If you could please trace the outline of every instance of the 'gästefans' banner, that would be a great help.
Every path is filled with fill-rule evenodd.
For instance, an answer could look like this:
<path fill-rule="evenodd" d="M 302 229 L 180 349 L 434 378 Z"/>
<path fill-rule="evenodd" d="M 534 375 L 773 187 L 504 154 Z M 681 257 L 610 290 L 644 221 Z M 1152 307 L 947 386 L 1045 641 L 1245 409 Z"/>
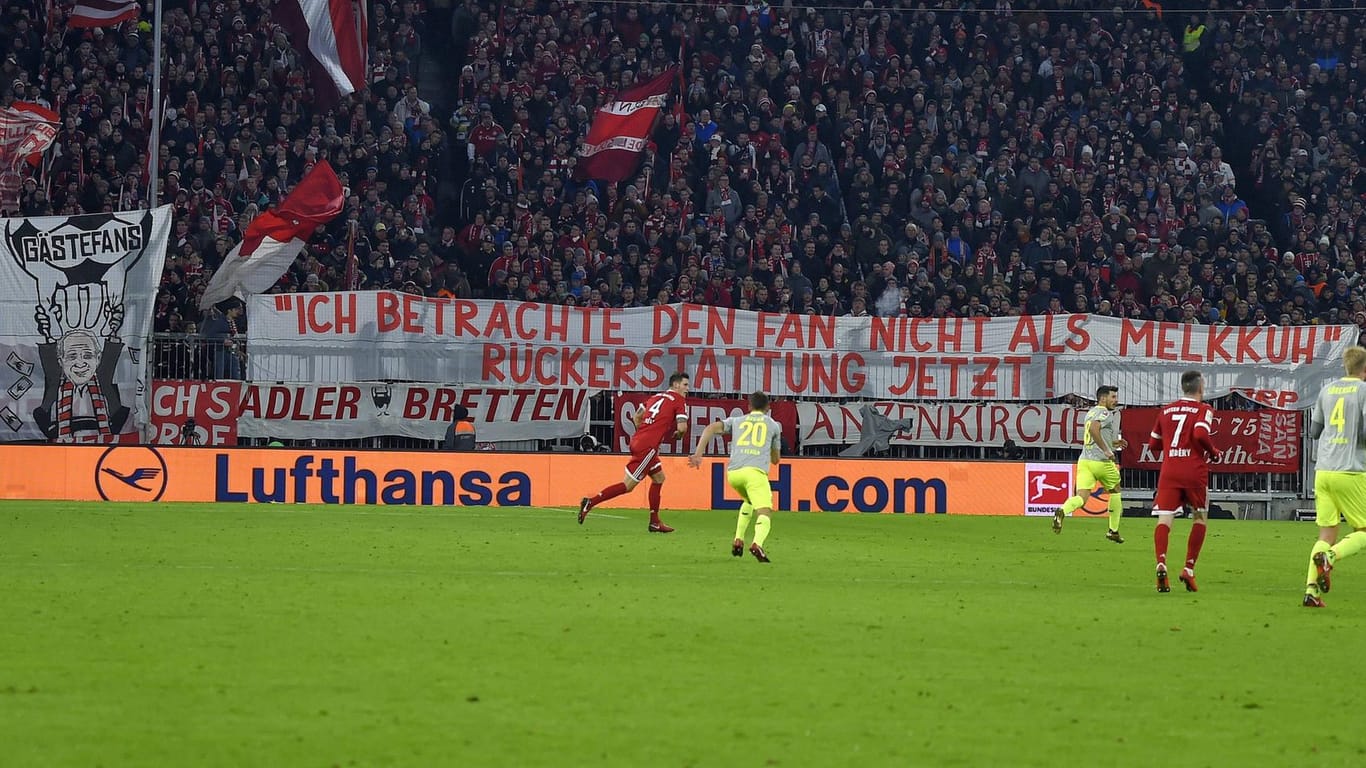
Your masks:
<path fill-rule="evenodd" d="M 1180 373 L 1195 367 L 1205 372 L 1209 397 L 1237 392 L 1278 407 L 1306 407 L 1323 380 L 1338 373 L 1342 352 L 1357 341 L 1354 326 L 1239 327 L 1149 322 L 1088 315 L 923 319 L 772 314 L 679 304 L 626 309 L 581 308 L 533 303 L 440 299 L 384 291 L 256 296 L 251 302 L 251 379 L 300 382 L 395 380 L 434 382 L 451 386 L 579 388 L 635 391 L 663 389 L 672 371 L 689 372 L 695 391 L 744 392 L 760 389 L 782 397 L 856 397 L 873 399 L 1042 400 L 1068 394 L 1092 395 L 1100 383 L 1117 385 L 1126 404 L 1161 404 L 1178 396 Z"/>

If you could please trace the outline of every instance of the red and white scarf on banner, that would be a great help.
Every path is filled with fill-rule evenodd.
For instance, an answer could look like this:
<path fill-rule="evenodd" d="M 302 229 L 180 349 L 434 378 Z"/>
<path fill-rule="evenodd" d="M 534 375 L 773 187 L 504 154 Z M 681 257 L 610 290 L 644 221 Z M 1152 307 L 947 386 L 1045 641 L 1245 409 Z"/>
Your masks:
<path fill-rule="evenodd" d="M 57 443 L 109 443 L 113 439 L 106 402 L 97 380 L 91 379 L 85 386 L 85 392 L 89 395 L 98 427 L 98 436 L 83 430 L 79 436 L 73 434 L 72 423 L 76 386 L 70 380 L 63 380 L 60 389 L 56 418 L 58 429 Z"/>

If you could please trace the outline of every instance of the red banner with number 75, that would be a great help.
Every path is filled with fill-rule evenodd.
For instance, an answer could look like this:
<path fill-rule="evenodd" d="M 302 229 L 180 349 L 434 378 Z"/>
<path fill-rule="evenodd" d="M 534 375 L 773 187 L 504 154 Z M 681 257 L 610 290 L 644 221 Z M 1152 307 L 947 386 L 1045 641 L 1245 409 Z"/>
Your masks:
<path fill-rule="evenodd" d="M 1211 471 L 1231 473 L 1294 473 L 1300 471 L 1303 440 L 1303 412 L 1263 409 L 1251 411 L 1216 410 L 1212 439 L 1220 455 L 1212 462 Z M 1123 451 L 1121 462 L 1128 468 L 1159 469 L 1162 455 L 1147 448 L 1147 441 L 1160 409 L 1149 407 L 1125 407 L 1122 413 L 1122 433 L 1129 446 Z"/>

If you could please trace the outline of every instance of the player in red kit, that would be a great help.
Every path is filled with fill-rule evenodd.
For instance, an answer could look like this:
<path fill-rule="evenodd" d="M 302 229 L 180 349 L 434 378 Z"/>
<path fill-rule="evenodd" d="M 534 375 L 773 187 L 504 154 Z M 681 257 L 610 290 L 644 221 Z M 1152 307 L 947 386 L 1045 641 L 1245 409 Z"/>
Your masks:
<path fill-rule="evenodd" d="M 1159 592 L 1170 592 L 1166 561 L 1168 542 L 1173 518 L 1184 507 L 1191 508 L 1193 523 L 1188 540 L 1186 561 L 1179 577 L 1189 592 L 1197 591 L 1194 570 L 1205 536 L 1207 524 L 1207 492 L 1209 469 L 1208 460 L 1217 454 L 1211 442 L 1214 417 L 1213 409 L 1203 401 L 1204 391 L 1203 376 L 1197 371 L 1189 371 L 1181 375 L 1182 398 L 1161 408 L 1147 445 L 1154 454 L 1162 453 L 1162 460 L 1153 511 L 1158 520 L 1154 536 L 1157 588 Z"/>
<path fill-rule="evenodd" d="M 687 425 L 686 400 L 689 390 L 689 375 L 679 372 L 670 377 L 668 390 L 652 396 L 632 418 L 637 429 L 630 443 L 631 457 L 626 466 L 624 481 L 604 488 L 594 496 L 582 498 L 577 521 L 582 524 L 593 507 L 615 497 L 630 492 L 648 475 L 652 481 L 648 494 L 650 509 L 649 532 L 668 533 L 675 530 L 661 521 L 659 516 L 661 487 L 665 480 L 659 450 L 662 444 L 685 434 Z"/>

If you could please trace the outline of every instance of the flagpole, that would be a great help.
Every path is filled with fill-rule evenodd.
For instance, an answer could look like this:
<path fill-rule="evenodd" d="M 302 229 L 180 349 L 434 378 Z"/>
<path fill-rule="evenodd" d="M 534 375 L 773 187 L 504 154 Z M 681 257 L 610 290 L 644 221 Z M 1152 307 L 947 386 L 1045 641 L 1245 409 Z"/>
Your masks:
<path fill-rule="evenodd" d="M 151 128 L 150 153 L 148 168 L 149 172 L 148 207 L 153 210 L 158 206 L 159 200 L 158 180 L 159 174 L 159 149 L 161 141 L 161 125 L 164 111 L 161 107 L 162 61 L 162 12 L 163 0 L 153 0 L 154 10 L 153 32 L 154 40 L 153 79 L 151 107 L 154 111 Z"/>

